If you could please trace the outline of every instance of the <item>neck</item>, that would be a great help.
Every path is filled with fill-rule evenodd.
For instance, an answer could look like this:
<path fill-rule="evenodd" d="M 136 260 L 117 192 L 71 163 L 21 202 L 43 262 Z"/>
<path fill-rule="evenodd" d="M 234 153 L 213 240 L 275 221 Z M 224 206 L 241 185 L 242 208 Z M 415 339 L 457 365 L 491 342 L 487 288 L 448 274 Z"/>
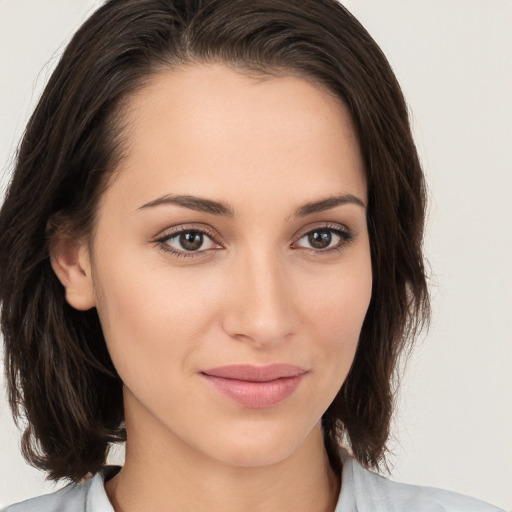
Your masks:
<path fill-rule="evenodd" d="M 150 435 L 136 428 L 130 428 L 129 415 L 127 414 L 127 436 L 125 464 L 120 472 L 111 480 L 106 483 L 107 494 L 116 512 L 131 512 L 135 511 L 170 512 L 188 510 L 199 512 L 231 512 L 243 510 L 254 512 L 280 511 L 285 512 L 334 512 L 340 489 L 340 477 L 333 472 L 325 449 L 321 427 L 318 423 L 298 449 L 284 460 L 269 465 L 245 467 L 227 464 L 213 459 L 176 439 L 165 429 L 153 429 Z"/>

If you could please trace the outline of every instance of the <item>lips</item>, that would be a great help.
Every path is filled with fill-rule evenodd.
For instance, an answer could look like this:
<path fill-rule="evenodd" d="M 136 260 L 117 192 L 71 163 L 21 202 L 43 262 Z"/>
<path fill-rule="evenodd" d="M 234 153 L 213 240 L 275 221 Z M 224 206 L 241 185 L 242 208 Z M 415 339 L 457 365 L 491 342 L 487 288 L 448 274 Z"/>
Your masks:
<path fill-rule="evenodd" d="M 265 366 L 241 365 L 231 365 L 202 371 L 201 375 L 219 392 L 241 406 L 251 408 L 263 408 L 275 406 L 294 393 L 307 371 L 301 367 L 285 364 L 274 364 Z"/>

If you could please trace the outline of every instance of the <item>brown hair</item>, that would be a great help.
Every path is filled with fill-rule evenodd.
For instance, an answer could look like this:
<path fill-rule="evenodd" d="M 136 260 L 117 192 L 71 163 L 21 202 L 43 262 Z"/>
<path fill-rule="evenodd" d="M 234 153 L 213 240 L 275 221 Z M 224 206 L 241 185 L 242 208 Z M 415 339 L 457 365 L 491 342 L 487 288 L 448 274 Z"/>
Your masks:
<path fill-rule="evenodd" d="M 64 225 L 85 236 L 93 229 L 97 204 L 108 177 L 122 157 L 122 101 L 146 84 L 147 78 L 163 69 L 180 67 L 187 63 L 220 61 L 245 73 L 304 76 L 327 88 L 348 106 L 358 133 L 367 174 L 368 192 L 367 216 L 373 271 L 373 292 L 351 371 L 337 396 L 323 416 L 324 439 L 333 467 L 340 468 L 337 446 L 344 442 L 365 467 L 377 467 L 384 459 L 393 405 L 394 383 L 398 358 L 430 313 L 422 250 L 425 201 L 424 178 L 411 134 L 405 101 L 391 68 L 378 46 L 355 18 L 336 0 L 111 0 L 94 13 L 75 34 L 52 75 L 29 122 L 18 152 L 16 166 L 0 216 L 0 291 L 6 370 L 10 402 L 15 418 L 28 420 L 22 441 L 23 455 L 34 465 L 48 472 L 49 477 L 76 480 L 99 470 L 105 459 L 109 443 L 124 440 L 122 384 L 110 359 L 96 310 L 78 311 L 67 305 L 62 287 L 49 264 L 49 239 Z"/>

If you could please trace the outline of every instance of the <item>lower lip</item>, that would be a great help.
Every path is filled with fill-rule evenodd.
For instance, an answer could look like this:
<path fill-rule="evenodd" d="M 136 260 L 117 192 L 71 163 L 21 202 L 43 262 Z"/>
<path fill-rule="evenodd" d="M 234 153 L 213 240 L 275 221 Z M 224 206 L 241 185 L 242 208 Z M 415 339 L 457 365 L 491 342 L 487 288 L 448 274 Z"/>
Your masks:
<path fill-rule="evenodd" d="M 282 378 L 266 382 L 257 382 L 231 379 L 203 374 L 203 377 L 207 380 L 221 393 L 240 405 L 249 408 L 265 408 L 277 405 L 288 397 L 296 390 L 300 383 L 304 374 L 291 377 Z"/>

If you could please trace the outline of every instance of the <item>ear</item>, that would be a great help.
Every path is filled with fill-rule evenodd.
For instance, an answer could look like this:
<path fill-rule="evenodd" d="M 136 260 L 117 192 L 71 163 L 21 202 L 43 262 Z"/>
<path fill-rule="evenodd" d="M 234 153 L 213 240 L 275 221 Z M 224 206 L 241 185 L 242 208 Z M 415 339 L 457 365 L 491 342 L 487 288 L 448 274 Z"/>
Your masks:
<path fill-rule="evenodd" d="M 96 306 L 96 299 L 94 291 L 91 273 L 91 264 L 88 249 L 86 244 L 72 239 L 66 236 L 54 238 L 50 245 L 50 255 L 52 268 L 65 289 L 66 301 L 73 307 L 78 310 L 87 310 Z"/>

